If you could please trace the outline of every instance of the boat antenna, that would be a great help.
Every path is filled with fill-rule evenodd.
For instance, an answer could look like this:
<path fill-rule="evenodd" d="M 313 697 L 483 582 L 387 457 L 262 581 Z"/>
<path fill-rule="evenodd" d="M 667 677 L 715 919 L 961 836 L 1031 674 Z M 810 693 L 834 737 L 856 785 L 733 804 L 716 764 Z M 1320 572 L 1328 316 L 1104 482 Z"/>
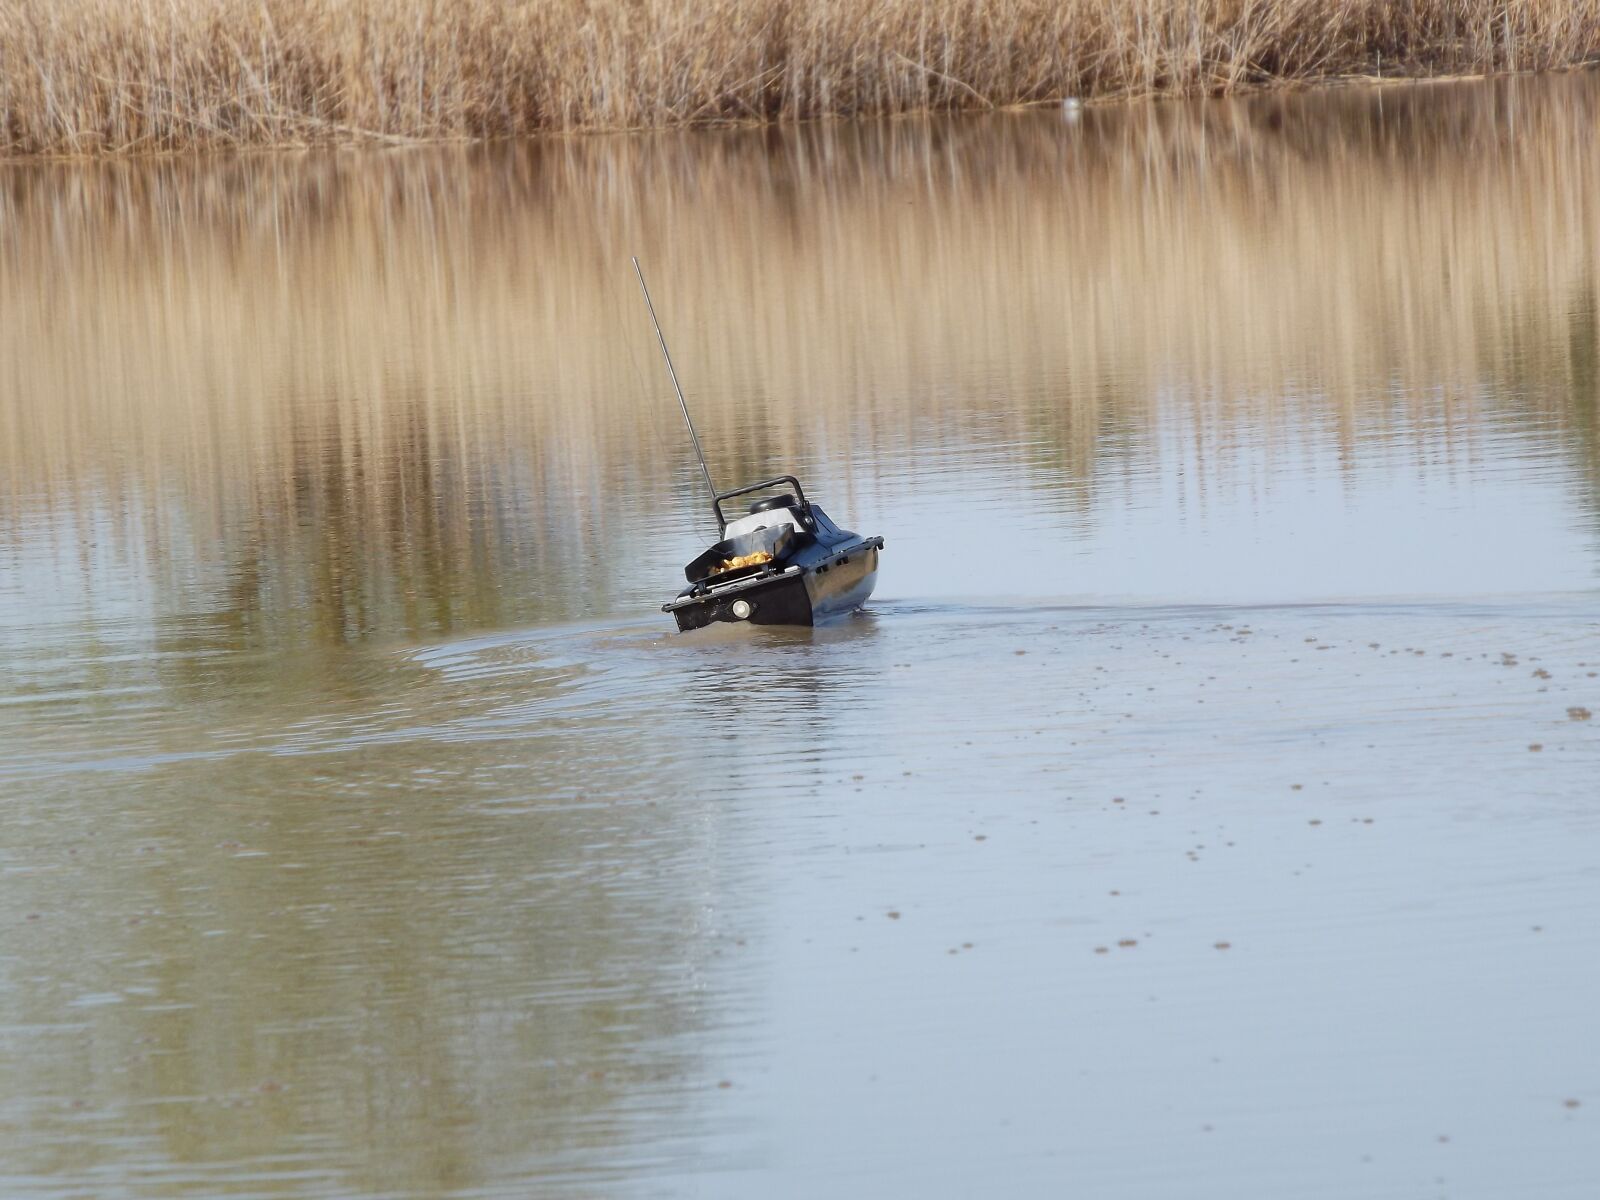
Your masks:
<path fill-rule="evenodd" d="M 693 443 L 703 476 L 714 506 L 717 499 L 717 491 L 710 475 L 700 441 L 694 426 L 662 332 L 637 257 L 633 255 L 631 259 L 643 294 L 668 372 Z"/>

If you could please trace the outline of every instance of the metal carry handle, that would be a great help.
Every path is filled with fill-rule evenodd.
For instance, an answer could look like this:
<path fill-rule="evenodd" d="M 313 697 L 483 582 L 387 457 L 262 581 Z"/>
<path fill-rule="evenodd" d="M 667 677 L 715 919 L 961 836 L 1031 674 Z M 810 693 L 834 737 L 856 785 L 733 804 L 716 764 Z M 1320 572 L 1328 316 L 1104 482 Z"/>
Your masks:
<path fill-rule="evenodd" d="M 784 475 L 757 483 L 715 494 L 713 501 L 713 509 L 721 531 L 726 531 L 727 521 L 722 512 L 721 503 L 725 500 L 760 491 L 782 484 L 791 484 L 805 521 L 809 525 L 814 526 L 815 522 L 809 502 L 798 479 L 792 475 Z"/>

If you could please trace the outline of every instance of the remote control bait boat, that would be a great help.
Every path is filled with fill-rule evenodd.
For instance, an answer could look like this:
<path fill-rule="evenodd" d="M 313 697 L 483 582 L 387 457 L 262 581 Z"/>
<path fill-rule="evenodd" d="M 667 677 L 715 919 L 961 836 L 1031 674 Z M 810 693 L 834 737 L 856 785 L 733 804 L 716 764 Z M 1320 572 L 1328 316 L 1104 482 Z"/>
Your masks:
<path fill-rule="evenodd" d="M 873 592 L 883 537 L 865 537 L 837 526 L 820 507 L 810 502 L 796 476 L 786 475 L 720 493 L 713 483 L 636 257 L 633 263 L 704 478 L 722 539 L 685 566 L 686 588 L 662 608 L 673 615 L 680 630 L 696 629 L 717 621 L 809 626 L 852 612 L 864 604 Z M 722 507 L 725 501 L 780 488 L 787 489 L 749 504 L 747 512 L 729 520 Z"/>

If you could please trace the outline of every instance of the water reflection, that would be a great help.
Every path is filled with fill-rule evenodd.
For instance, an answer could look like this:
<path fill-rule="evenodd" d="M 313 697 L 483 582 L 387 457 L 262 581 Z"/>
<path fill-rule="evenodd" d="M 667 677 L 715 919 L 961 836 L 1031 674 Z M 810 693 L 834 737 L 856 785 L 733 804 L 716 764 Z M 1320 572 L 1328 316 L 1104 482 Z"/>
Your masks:
<path fill-rule="evenodd" d="M 1178 457 L 1213 488 L 1251 469 L 1259 428 L 1272 454 L 1326 435 L 1349 470 L 1397 443 L 1426 462 L 1463 464 L 1481 455 L 1489 431 L 1509 429 L 1529 454 L 1571 461 L 1591 523 L 1598 508 L 1593 372 L 1596 246 L 1590 139 L 1600 83 L 1580 77 L 1091 112 L 1071 125 L 1049 113 L 410 152 L 5 168 L 0 450 L 9 484 L 0 512 L 8 555 L 83 544 L 88 523 L 101 528 L 120 570 L 64 561 L 27 571 L 20 587 L 70 591 L 101 613 L 136 575 L 157 613 L 226 612 L 248 644 L 332 643 L 628 611 L 653 597 L 684 544 L 656 534 L 699 527 L 693 477 L 623 265 L 638 250 L 655 273 L 720 478 L 733 481 L 797 463 L 822 473 L 841 511 L 891 503 L 871 480 L 906 486 L 981 446 L 1042 500 L 1093 522 L 1097 495 L 1151 456 Z M 1173 405 L 1187 415 L 1188 444 L 1160 445 Z"/>

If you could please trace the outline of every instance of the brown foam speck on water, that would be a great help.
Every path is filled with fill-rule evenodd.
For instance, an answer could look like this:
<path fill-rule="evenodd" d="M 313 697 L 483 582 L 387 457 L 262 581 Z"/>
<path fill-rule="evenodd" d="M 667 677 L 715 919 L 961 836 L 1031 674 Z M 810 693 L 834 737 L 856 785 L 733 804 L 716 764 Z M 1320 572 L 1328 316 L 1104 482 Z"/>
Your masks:
<path fill-rule="evenodd" d="M 1571 1109 L 1576 1109 L 1581 1106 L 1581 1102 L 1575 1098 L 1568 1098 L 1563 1101 L 1564 1107 Z"/>
<path fill-rule="evenodd" d="M 1129 938 L 1130 939 L 1123 939 L 1118 941 L 1118 946 L 1122 948 L 1132 948 L 1137 946 L 1137 940 Z"/>
<path fill-rule="evenodd" d="M 1307 823 L 1311 826 L 1320 826 L 1323 822 L 1319 819 L 1312 819 Z"/>
<path fill-rule="evenodd" d="M 1226 941 L 1219 941 L 1214 944 L 1214 948 L 1220 951 L 1225 951 L 1231 948 L 1231 943 Z"/>
<path fill-rule="evenodd" d="M 1530 743 L 1527 749 L 1531 752 L 1538 752 L 1542 751 L 1543 747 L 1542 743 Z"/>
<path fill-rule="evenodd" d="M 1098 946 L 1094 948 L 1094 953 L 1098 955 L 1103 955 L 1109 953 L 1108 947 L 1104 946 Z"/>
<path fill-rule="evenodd" d="M 1567 709 L 1567 716 L 1574 721 L 1585 721 L 1591 719 L 1593 713 L 1588 708 L 1581 706 L 1572 706 Z"/>
<path fill-rule="evenodd" d="M 887 919 L 896 920 L 900 919 L 902 914 L 896 910 L 891 910 L 885 915 L 889 918 Z"/>

